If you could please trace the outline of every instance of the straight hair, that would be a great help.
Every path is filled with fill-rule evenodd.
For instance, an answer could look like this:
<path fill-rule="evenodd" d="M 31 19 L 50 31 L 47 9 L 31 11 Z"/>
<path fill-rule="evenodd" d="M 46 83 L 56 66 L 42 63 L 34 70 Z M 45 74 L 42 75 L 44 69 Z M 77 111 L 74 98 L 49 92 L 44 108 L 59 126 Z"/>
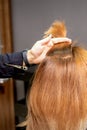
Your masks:
<path fill-rule="evenodd" d="M 66 43 L 68 42 L 65 42 L 54 45 L 54 46 L 47 54 L 45 59 L 40 63 L 36 71 L 35 75 L 30 92 L 27 99 L 28 113 L 27 126 L 26 130 L 85 130 L 87 126 L 87 75 L 87 51 L 77 46 L 73 46 Z M 63 33 L 62 37 L 63 35 L 64 37 L 65 33 Z M 61 31 L 64 32 L 63 30 Z M 48 31 L 47 34 L 48 36 Z"/>

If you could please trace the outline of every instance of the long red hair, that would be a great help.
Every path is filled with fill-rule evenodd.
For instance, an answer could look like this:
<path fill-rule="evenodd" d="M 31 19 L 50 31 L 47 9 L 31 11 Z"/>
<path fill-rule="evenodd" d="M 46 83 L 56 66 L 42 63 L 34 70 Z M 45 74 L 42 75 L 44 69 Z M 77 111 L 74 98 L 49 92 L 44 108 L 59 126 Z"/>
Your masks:
<path fill-rule="evenodd" d="M 28 109 L 27 130 L 82 130 L 86 128 L 87 116 L 87 65 L 86 67 L 87 61 L 87 51 L 79 47 L 71 47 L 73 46 L 66 43 L 60 43 L 56 45 L 47 53 L 47 54 L 46 58 L 41 62 L 37 69 L 27 101 Z M 49 35 L 50 33 L 55 37 L 65 37 L 66 29 L 64 23 L 58 22 L 52 24 L 54 25 L 44 34 Z M 57 29 L 62 30 L 61 33 L 57 31 Z M 56 32 L 55 34 L 54 32 L 56 26 Z M 59 34 L 58 36 L 56 35 Z"/>

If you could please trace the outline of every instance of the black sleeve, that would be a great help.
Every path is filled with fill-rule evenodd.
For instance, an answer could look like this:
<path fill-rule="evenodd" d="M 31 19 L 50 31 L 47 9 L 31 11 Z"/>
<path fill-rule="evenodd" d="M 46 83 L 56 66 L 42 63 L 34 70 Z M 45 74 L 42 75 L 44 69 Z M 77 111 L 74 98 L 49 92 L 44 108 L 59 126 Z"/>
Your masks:
<path fill-rule="evenodd" d="M 5 63 L 9 64 L 22 65 L 23 61 L 23 57 L 22 52 L 14 52 L 16 53 L 6 54 L 0 55 L 0 78 L 4 78 L 2 77 L 6 78 L 5 77 L 7 78 L 12 77 L 17 74 L 18 71 L 22 71 L 21 72 L 24 70 L 17 70 L 13 67 L 6 66 Z"/>

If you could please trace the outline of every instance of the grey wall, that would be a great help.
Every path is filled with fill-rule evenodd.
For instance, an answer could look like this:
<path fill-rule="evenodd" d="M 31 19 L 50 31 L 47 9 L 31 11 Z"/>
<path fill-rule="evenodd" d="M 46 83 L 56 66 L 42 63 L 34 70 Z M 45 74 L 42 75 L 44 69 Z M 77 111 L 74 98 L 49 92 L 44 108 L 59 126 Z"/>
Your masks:
<path fill-rule="evenodd" d="M 87 40 L 87 4 L 87 0 L 12 0 L 11 6 L 12 8 L 12 19 L 13 37 L 14 47 L 14 51 L 18 51 L 27 48 L 31 48 L 35 41 L 36 41 L 42 38 L 43 36 L 43 32 L 51 25 L 53 21 L 57 19 L 60 20 L 64 20 L 67 26 L 68 32 L 68 37 L 72 38 L 74 40 L 78 40 L 84 48 L 85 46 L 86 48 Z"/>

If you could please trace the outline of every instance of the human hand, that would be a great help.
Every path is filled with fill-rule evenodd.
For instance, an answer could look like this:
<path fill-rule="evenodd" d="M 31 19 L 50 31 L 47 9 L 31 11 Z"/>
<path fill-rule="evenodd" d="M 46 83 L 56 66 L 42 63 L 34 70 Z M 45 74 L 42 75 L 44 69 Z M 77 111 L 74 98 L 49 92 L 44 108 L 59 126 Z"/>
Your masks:
<path fill-rule="evenodd" d="M 45 57 L 47 53 L 52 47 L 54 44 L 62 42 L 66 42 L 70 44 L 71 44 L 71 39 L 67 38 L 51 38 L 51 35 L 49 36 L 48 37 L 41 40 L 37 41 L 34 45 L 27 53 L 27 58 L 30 64 L 37 64 L 41 62 Z"/>
<path fill-rule="evenodd" d="M 30 50 L 27 52 L 27 58 L 30 64 L 37 64 L 40 63 L 44 59 L 44 51 L 47 46 L 51 47 L 53 44 L 50 43 L 50 40 L 51 40 L 51 35 L 49 35 L 47 38 L 45 38 L 36 42 Z M 50 44 L 49 43 L 50 43 Z M 49 45 L 48 44 L 49 44 Z"/>

